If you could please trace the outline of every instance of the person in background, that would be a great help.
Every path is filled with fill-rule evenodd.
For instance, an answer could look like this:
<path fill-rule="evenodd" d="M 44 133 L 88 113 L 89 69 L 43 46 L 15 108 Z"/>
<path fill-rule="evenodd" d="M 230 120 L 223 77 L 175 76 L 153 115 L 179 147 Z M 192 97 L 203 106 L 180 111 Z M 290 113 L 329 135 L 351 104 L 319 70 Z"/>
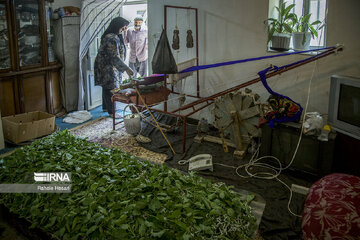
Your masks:
<path fill-rule="evenodd" d="M 126 54 L 126 49 L 122 32 L 126 31 L 129 21 L 121 17 L 117 17 L 112 20 L 109 25 L 101 37 L 101 44 L 96 57 L 94 65 L 94 69 L 95 85 L 99 85 L 102 86 L 102 90 L 103 110 L 108 112 L 110 117 L 113 117 L 113 113 L 112 102 L 111 98 L 112 96 L 111 90 L 119 86 L 119 84 L 122 78 L 122 74 L 125 70 L 129 76 L 133 76 L 133 72 L 124 62 Z"/>
<path fill-rule="evenodd" d="M 135 78 L 138 72 L 141 76 L 145 76 L 147 72 L 147 60 L 148 56 L 147 49 L 148 39 L 147 34 L 147 30 L 145 26 L 143 26 L 143 18 L 139 16 L 134 19 L 134 27 L 128 29 L 125 35 L 125 44 L 129 43 L 130 47 L 130 51 L 129 66 L 134 72 Z"/>

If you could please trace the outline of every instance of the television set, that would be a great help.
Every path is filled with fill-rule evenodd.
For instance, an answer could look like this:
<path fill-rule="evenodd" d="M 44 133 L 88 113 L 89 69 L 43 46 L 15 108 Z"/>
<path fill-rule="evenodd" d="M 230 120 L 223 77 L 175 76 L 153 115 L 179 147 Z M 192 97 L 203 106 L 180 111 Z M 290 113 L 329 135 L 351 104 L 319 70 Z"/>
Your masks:
<path fill-rule="evenodd" d="M 329 99 L 328 118 L 328 123 L 331 127 L 339 132 L 354 138 L 360 139 L 360 78 L 346 76 L 334 75 L 331 78 Z"/>

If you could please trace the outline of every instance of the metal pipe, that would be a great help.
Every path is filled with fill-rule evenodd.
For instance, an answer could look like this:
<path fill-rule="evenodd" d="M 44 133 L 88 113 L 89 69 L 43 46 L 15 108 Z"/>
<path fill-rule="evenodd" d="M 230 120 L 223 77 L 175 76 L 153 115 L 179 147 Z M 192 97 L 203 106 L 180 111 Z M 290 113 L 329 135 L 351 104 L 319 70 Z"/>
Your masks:
<path fill-rule="evenodd" d="M 167 112 L 159 109 L 149 108 L 151 111 L 159 112 L 165 114 L 171 115 L 177 117 L 184 117 L 182 115 L 170 112 Z"/>
<path fill-rule="evenodd" d="M 190 113 L 184 116 L 188 117 L 201 110 L 209 106 L 210 105 L 211 105 L 215 102 L 210 102 L 212 103 L 207 103 L 207 104 L 203 106 L 198 109 L 197 109 Z"/>
<path fill-rule="evenodd" d="M 187 117 L 185 116 L 183 116 L 183 153 L 185 152 L 186 148 L 186 127 Z"/>
<path fill-rule="evenodd" d="M 167 82 L 166 78 L 166 74 L 164 74 L 164 87 L 167 88 L 167 83 L 166 80 Z M 166 101 L 164 103 L 164 111 L 167 111 L 167 101 L 168 97 L 166 97 Z"/>
<path fill-rule="evenodd" d="M 181 111 L 181 109 L 179 108 L 170 112 L 175 113 Z M 215 101 L 212 99 L 210 99 L 206 101 L 208 104 L 208 101 L 211 101 L 211 104 L 208 105 L 210 105 Z M 201 99 L 201 98 L 200 97 L 200 99 Z"/>
<path fill-rule="evenodd" d="M 206 100 L 211 100 L 224 95 L 235 91 L 258 82 L 261 81 L 260 77 L 254 79 L 236 86 L 207 97 L 202 98 L 177 109 L 177 111 L 184 110 L 185 110 L 199 104 L 208 101 Z M 341 49 L 331 49 L 323 53 L 318 55 L 318 56 L 298 64 L 280 70 L 276 72 L 273 72 L 266 74 L 266 77 L 269 78 L 273 76 L 278 75 L 282 73 L 298 67 L 314 61 L 334 53 L 343 48 L 339 48 Z"/>
<path fill-rule="evenodd" d="M 195 95 L 183 94 L 186 96 L 195 98 L 199 98 L 201 97 L 193 96 Z M 171 93 L 180 95 L 180 93 L 173 91 Z"/>

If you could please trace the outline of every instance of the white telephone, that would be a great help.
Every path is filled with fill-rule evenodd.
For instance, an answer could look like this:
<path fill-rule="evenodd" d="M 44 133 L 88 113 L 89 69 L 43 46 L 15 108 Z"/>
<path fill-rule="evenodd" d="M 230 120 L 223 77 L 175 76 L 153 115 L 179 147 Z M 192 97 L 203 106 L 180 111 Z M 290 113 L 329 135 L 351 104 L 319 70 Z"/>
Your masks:
<path fill-rule="evenodd" d="M 212 156 L 209 154 L 201 154 L 190 158 L 188 161 L 189 163 L 189 171 L 200 170 L 205 170 L 210 169 L 208 170 L 213 171 L 213 169 Z"/>

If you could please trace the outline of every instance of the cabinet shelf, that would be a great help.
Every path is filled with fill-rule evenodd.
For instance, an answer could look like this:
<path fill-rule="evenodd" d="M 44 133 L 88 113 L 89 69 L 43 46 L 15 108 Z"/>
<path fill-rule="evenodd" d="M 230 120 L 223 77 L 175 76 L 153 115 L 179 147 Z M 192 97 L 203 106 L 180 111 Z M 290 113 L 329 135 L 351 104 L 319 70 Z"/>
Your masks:
<path fill-rule="evenodd" d="M 55 114 L 63 109 L 60 100 L 59 74 L 60 64 L 56 63 L 52 56 L 52 62 L 49 62 L 48 45 L 48 32 L 50 21 L 47 21 L 45 11 L 45 0 L 4 0 L 0 2 L 0 108 L 3 116 L 16 114 L 33 111 L 45 111 Z"/>

